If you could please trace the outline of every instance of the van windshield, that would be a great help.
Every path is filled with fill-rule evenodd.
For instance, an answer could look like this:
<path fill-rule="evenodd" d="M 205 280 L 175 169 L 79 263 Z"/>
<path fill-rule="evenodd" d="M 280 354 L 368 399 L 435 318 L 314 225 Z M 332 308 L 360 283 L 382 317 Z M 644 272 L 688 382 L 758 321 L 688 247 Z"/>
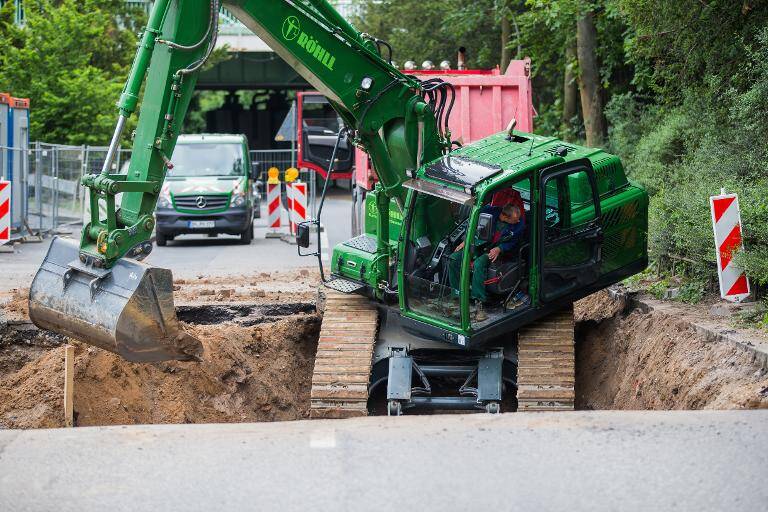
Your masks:
<path fill-rule="evenodd" d="M 169 172 L 169 176 L 182 177 L 223 176 L 240 176 L 244 174 L 244 166 L 242 146 L 237 143 L 198 143 L 194 144 L 177 144 L 172 159 L 174 166 Z"/>

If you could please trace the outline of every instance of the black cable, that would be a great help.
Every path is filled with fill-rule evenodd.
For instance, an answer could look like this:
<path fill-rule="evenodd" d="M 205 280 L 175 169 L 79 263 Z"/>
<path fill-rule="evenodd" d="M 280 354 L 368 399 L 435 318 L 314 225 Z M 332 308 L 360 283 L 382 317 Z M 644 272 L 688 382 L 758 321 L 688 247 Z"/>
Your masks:
<path fill-rule="evenodd" d="M 321 216 L 323 207 L 327 192 L 328 186 L 332 178 L 332 174 L 334 171 L 336 155 L 341 142 L 348 134 L 348 128 L 344 127 L 338 133 L 336 142 L 333 149 L 321 196 L 321 199 L 318 208 L 315 222 L 317 226 L 317 244 L 318 246 L 317 255 L 321 279 L 323 283 L 327 282 L 324 275 L 324 269 L 322 261 L 321 230 Z"/>
<path fill-rule="evenodd" d="M 388 50 L 388 57 L 387 61 L 391 66 L 393 57 L 393 49 L 391 45 L 386 41 L 380 39 L 374 38 L 374 40 L 377 46 L 379 54 L 382 55 L 381 46 L 385 46 Z"/>

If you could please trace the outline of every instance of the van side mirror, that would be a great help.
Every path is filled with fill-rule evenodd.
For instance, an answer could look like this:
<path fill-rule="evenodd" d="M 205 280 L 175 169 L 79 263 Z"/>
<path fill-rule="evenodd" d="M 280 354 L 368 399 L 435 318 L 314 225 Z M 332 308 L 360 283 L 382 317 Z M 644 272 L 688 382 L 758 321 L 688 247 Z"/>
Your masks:
<path fill-rule="evenodd" d="M 476 236 L 480 241 L 487 242 L 491 241 L 493 234 L 493 227 L 494 219 L 492 214 L 486 213 L 481 213 L 478 220 L 477 234 Z"/>
<path fill-rule="evenodd" d="M 259 177 L 260 172 L 260 162 L 255 161 L 251 163 L 251 167 L 250 178 L 256 181 Z"/>
<path fill-rule="evenodd" d="M 297 225 L 297 233 L 296 237 L 297 245 L 302 248 L 308 248 L 310 245 L 310 228 L 309 223 L 302 223 Z"/>

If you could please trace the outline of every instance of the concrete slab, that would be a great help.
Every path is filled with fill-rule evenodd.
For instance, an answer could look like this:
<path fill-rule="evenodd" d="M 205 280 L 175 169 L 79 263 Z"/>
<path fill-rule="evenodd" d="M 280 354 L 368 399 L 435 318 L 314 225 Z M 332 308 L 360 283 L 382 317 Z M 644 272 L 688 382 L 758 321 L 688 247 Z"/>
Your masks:
<path fill-rule="evenodd" d="M 245 510 L 315 511 L 376 510 L 528 510 L 611 511 L 658 510 L 702 511 L 715 510 L 764 510 L 768 499 L 768 488 L 764 483 L 768 461 L 768 411 L 709 411 L 701 412 L 615 412 L 523 413 L 500 415 L 459 415 L 227 425 L 182 425 L 92 428 L 28 431 L 0 431 L 0 510 L 28 511 Z"/>

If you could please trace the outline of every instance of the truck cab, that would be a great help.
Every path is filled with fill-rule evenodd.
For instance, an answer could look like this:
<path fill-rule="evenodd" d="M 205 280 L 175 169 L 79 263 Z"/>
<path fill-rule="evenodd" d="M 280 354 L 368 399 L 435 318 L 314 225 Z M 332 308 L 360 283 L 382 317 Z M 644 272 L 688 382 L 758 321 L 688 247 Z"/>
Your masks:
<path fill-rule="evenodd" d="M 156 243 L 162 247 L 169 241 L 182 234 L 203 234 L 215 236 L 221 233 L 239 236 L 241 243 L 250 244 L 253 237 L 253 223 L 255 204 L 253 190 L 254 171 L 251 163 L 247 140 L 244 135 L 201 134 L 179 136 L 172 158 L 172 162 L 158 200 L 156 214 Z"/>

